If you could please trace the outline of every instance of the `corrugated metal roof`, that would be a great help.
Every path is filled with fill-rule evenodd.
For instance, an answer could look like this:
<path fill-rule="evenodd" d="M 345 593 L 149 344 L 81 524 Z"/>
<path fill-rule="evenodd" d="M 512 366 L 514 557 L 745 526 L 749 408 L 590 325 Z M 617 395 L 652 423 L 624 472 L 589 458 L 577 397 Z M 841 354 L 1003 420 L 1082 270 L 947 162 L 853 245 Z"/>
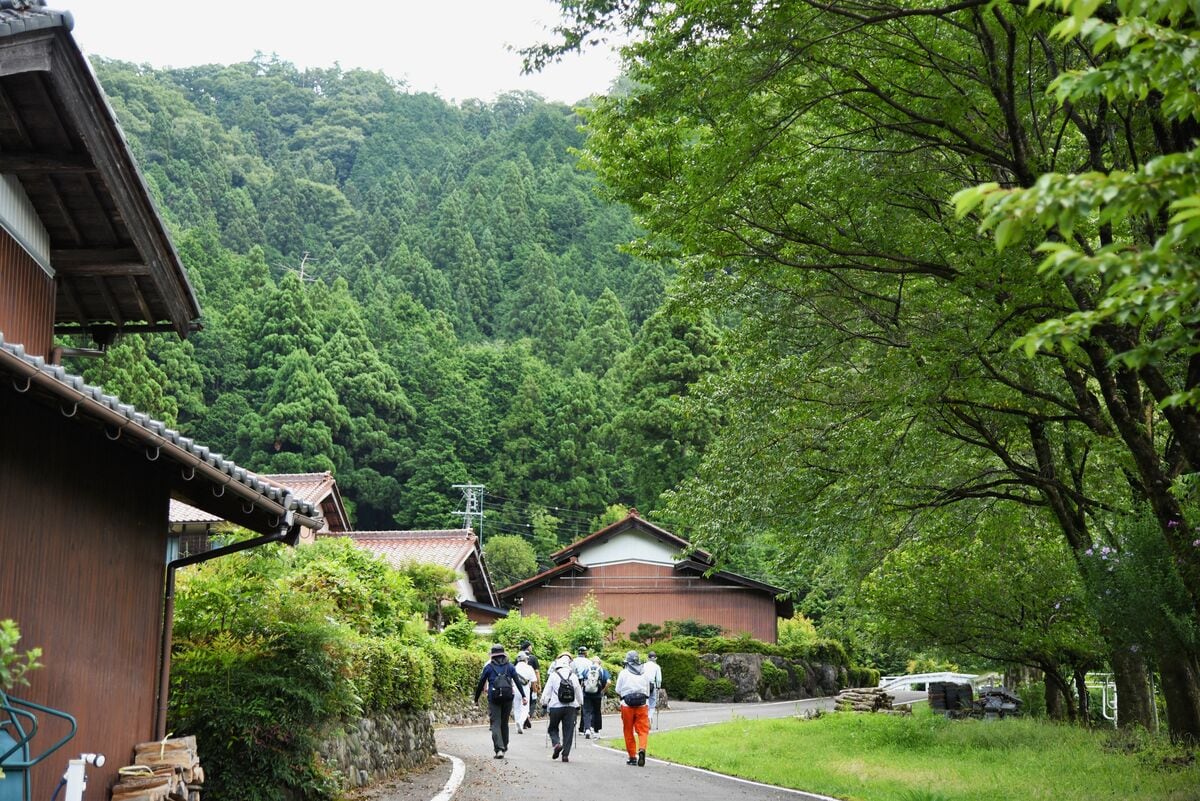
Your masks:
<path fill-rule="evenodd" d="M 71 374 L 60 366 L 50 364 L 40 357 L 26 354 L 23 345 L 6 343 L 0 331 L 0 368 L 14 375 L 13 383 L 19 391 L 27 391 L 35 381 L 39 387 L 57 396 L 66 404 L 73 404 L 71 416 L 82 411 L 100 418 L 106 423 L 136 432 L 162 455 L 169 457 L 185 466 L 201 470 L 226 486 L 237 485 L 244 489 L 238 494 L 257 496 L 301 517 L 300 522 L 307 527 L 319 527 L 319 521 L 311 520 L 316 510 L 312 504 L 295 496 L 292 492 L 263 480 L 257 475 L 174 430 L 127 404 L 122 403 L 118 397 L 104 393 L 102 388 L 85 383 L 82 377 Z"/>
<path fill-rule="evenodd" d="M 358 545 L 383 557 L 391 564 L 397 567 L 413 562 L 441 565 L 456 570 L 460 569 L 475 549 L 476 537 L 470 529 L 453 529 L 449 530 L 404 531 L 355 531 L 347 533 Z"/>

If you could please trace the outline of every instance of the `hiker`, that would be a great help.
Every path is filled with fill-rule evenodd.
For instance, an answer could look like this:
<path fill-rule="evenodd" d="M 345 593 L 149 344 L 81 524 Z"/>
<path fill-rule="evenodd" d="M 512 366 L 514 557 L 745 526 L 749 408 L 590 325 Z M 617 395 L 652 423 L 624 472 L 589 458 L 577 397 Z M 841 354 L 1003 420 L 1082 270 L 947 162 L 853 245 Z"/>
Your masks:
<path fill-rule="evenodd" d="M 530 719 L 532 712 L 532 705 L 536 702 L 539 689 L 538 675 L 528 662 L 528 654 L 523 651 L 517 657 L 516 672 L 524 682 L 519 691 L 513 706 L 513 713 L 517 728 L 518 734 L 523 734 L 524 729 L 533 728 Z"/>
<path fill-rule="evenodd" d="M 572 662 L 572 669 L 579 678 L 582 685 L 585 672 L 591 664 L 591 660 L 588 656 L 588 648 L 580 645 L 577 649 L 577 655 Z M 584 734 L 584 726 L 583 715 L 581 714 L 578 720 L 578 730 L 580 734 Z"/>
<path fill-rule="evenodd" d="M 648 700 L 650 692 L 650 684 L 643 670 L 638 653 L 631 650 L 626 655 L 623 669 L 618 674 L 615 690 L 621 701 L 621 713 L 626 749 L 628 755 L 627 764 L 644 767 L 648 742 L 649 729 Z"/>
<path fill-rule="evenodd" d="M 519 644 L 520 652 L 526 654 L 528 663 L 535 673 L 539 672 L 540 666 L 537 657 L 533 654 L 532 647 L 532 643 L 528 640 L 524 640 Z"/>
<path fill-rule="evenodd" d="M 553 747 L 552 759 L 557 759 L 561 756 L 563 763 L 568 762 L 575 734 L 574 728 L 583 693 L 578 677 L 573 669 L 569 652 L 564 651 L 556 659 L 549 668 L 541 699 L 543 706 L 549 709 L 549 720 L 548 731 Z M 561 740 L 559 731 L 561 726 Z"/>
<path fill-rule="evenodd" d="M 590 739 L 602 730 L 602 707 L 604 692 L 610 680 L 610 674 L 602 665 L 599 656 L 593 656 L 590 664 L 581 678 L 581 683 L 583 690 L 582 724 L 585 737 Z"/>
<path fill-rule="evenodd" d="M 481 672 L 474 694 L 474 700 L 477 704 L 485 682 L 488 688 L 488 708 L 495 759 L 502 759 L 508 748 L 509 738 L 509 728 L 508 724 L 515 697 L 523 680 L 508 659 L 503 646 L 498 643 L 491 646 L 490 659 Z"/>
<path fill-rule="evenodd" d="M 657 661 L 657 655 L 655 651 L 650 651 L 647 655 L 648 659 L 643 667 L 643 671 L 651 685 L 648 702 L 648 715 L 653 726 L 656 712 L 658 693 L 662 686 L 663 679 L 661 668 Z"/>

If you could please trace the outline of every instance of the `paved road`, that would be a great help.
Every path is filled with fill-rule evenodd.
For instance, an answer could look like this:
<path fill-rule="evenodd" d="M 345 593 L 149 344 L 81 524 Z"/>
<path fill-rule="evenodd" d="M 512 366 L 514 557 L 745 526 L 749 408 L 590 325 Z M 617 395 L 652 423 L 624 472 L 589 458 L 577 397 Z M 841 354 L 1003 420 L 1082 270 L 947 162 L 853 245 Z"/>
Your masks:
<path fill-rule="evenodd" d="M 500 799 L 520 799 L 524 801 L 600 801 L 606 799 L 641 801 L 669 796 L 695 801 L 775 801 L 825 798 L 821 796 L 765 787 L 649 759 L 646 768 L 626 767 L 624 750 L 616 752 L 589 740 L 577 740 L 569 765 L 551 760 L 544 720 L 538 720 L 533 729 L 512 738 L 506 760 L 493 760 L 489 733 L 485 727 L 443 728 L 436 733 L 440 752 L 459 757 L 466 763 L 466 776 L 453 801 L 496 801 Z M 832 698 L 764 704 L 707 704 L 676 702 L 658 717 L 661 731 L 743 718 L 787 717 L 810 709 L 832 709 Z M 606 741 L 622 746 L 619 716 L 615 714 L 605 715 Z M 410 785 L 404 792 L 382 797 L 388 801 L 421 798 L 419 787 Z M 446 764 L 430 772 L 430 782 L 437 776 L 450 776 L 450 766 Z M 924 694 L 898 694 L 900 701 L 911 700 Z M 654 752 L 652 731 L 650 753 Z M 424 798 L 433 798 L 437 790 Z"/>

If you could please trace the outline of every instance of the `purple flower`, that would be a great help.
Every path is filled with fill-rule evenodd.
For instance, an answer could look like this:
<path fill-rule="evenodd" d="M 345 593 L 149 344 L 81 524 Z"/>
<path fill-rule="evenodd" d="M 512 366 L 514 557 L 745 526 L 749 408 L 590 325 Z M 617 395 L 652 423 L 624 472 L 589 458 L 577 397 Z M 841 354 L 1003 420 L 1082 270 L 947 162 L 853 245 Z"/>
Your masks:
<path fill-rule="evenodd" d="M 1168 528 L 1174 528 L 1179 527 L 1181 521 L 1174 519 L 1170 519 L 1167 524 Z"/>
<path fill-rule="evenodd" d="M 1085 552 L 1086 557 L 1087 556 L 1092 556 L 1093 554 L 1093 549 L 1089 547 Z"/>
<path fill-rule="evenodd" d="M 1195 547 L 1200 548 L 1200 538 L 1199 538 L 1195 540 L 1194 540 L 1192 544 L 1194 548 Z"/>

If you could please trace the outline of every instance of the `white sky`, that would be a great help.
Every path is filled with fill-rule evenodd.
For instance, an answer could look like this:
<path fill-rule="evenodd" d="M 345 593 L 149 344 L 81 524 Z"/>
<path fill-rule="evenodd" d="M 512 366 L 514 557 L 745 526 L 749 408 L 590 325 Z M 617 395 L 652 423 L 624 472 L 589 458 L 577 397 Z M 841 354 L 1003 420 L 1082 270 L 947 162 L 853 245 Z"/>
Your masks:
<path fill-rule="evenodd" d="M 247 61 L 259 50 L 304 67 L 328 67 L 338 62 L 344 70 L 358 67 L 379 70 L 419 91 L 433 91 L 450 100 L 493 99 L 497 93 L 513 90 L 535 91 L 550 100 L 573 103 L 595 93 L 603 93 L 618 73 L 617 57 L 604 48 L 568 58 L 531 77 L 520 75 L 520 56 L 507 47 L 520 48 L 549 39 L 549 30 L 559 19 L 557 4 L 549 0 L 361 0 L 316 3 L 309 0 L 246 0 L 220 3 L 201 0 L 154 0 L 150 2 L 119 2 L 115 0 L 50 0 L 49 7 L 73 12 L 75 20 L 74 37 L 86 53 L 160 67 Z"/>

